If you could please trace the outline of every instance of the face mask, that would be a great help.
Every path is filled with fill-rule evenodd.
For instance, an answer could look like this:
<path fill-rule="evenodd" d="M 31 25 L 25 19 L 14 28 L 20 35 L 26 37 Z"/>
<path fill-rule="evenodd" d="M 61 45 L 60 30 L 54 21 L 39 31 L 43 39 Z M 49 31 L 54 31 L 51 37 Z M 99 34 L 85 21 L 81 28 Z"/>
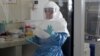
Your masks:
<path fill-rule="evenodd" d="M 52 19 L 53 17 L 53 8 L 45 8 L 44 10 L 46 17 L 46 19 Z"/>

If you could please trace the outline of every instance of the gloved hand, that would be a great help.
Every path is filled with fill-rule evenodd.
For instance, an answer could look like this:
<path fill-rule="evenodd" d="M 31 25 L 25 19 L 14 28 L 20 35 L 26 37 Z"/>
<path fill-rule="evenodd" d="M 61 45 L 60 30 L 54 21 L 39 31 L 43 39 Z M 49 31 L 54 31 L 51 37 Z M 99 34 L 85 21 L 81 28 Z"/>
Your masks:
<path fill-rule="evenodd" d="M 29 43 L 33 43 L 32 44 L 34 43 L 32 38 L 29 38 L 25 40 Z"/>
<path fill-rule="evenodd" d="M 33 36 L 35 37 L 32 37 L 25 40 L 30 44 L 35 44 L 39 46 L 39 38 L 37 36 Z"/>
<path fill-rule="evenodd" d="M 44 29 L 44 31 L 48 33 L 50 35 L 54 34 L 54 33 L 53 29 L 51 25 L 48 25 L 47 29 Z"/>

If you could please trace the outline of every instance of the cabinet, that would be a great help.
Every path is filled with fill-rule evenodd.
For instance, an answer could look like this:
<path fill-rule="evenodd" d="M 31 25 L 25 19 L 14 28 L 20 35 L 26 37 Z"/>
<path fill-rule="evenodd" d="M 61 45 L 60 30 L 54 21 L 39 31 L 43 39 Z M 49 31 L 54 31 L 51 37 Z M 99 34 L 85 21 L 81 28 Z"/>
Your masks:
<path fill-rule="evenodd" d="M 21 38 L 15 41 L 11 40 L 13 41 L 10 41 L 0 42 L 0 56 L 32 56 L 32 55 L 34 52 L 36 48 L 36 46 L 35 45 L 31 45 L 27 44 L 27 41 L 26 43 L 25 38 Z"/>
<path fill-rule="evenodd" d="M 97 42 L 95 45 L 95 56 L 100 56 L 100 42 Z"/>

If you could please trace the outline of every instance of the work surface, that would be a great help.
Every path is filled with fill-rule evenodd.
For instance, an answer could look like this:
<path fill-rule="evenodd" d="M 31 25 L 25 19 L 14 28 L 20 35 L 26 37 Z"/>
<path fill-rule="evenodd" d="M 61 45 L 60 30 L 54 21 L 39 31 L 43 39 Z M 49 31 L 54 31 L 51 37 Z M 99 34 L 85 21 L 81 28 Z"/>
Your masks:
<path fill-rule="evenodd" d="M 19 39 L 14 39 L 10 41 L 8 41 L 0 42 L 0 48 L 4 48 L 16 46 L 20 45 L 24 45 L 27 44 L 27 43 L 25 39 L 27 38 L 17 38 Z"/>

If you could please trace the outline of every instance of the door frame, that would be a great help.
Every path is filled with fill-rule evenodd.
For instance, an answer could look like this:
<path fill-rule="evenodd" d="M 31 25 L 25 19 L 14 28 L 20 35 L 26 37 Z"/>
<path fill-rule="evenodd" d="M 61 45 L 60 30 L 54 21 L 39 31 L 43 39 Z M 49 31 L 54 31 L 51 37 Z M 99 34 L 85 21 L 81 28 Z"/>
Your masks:
<path fill-rule="evenodd" d="M 84 30 L 85 26 L 84 28 L 85 22 L 85 0 L 74 0 L 74 56 L 84 56 Z"/>

